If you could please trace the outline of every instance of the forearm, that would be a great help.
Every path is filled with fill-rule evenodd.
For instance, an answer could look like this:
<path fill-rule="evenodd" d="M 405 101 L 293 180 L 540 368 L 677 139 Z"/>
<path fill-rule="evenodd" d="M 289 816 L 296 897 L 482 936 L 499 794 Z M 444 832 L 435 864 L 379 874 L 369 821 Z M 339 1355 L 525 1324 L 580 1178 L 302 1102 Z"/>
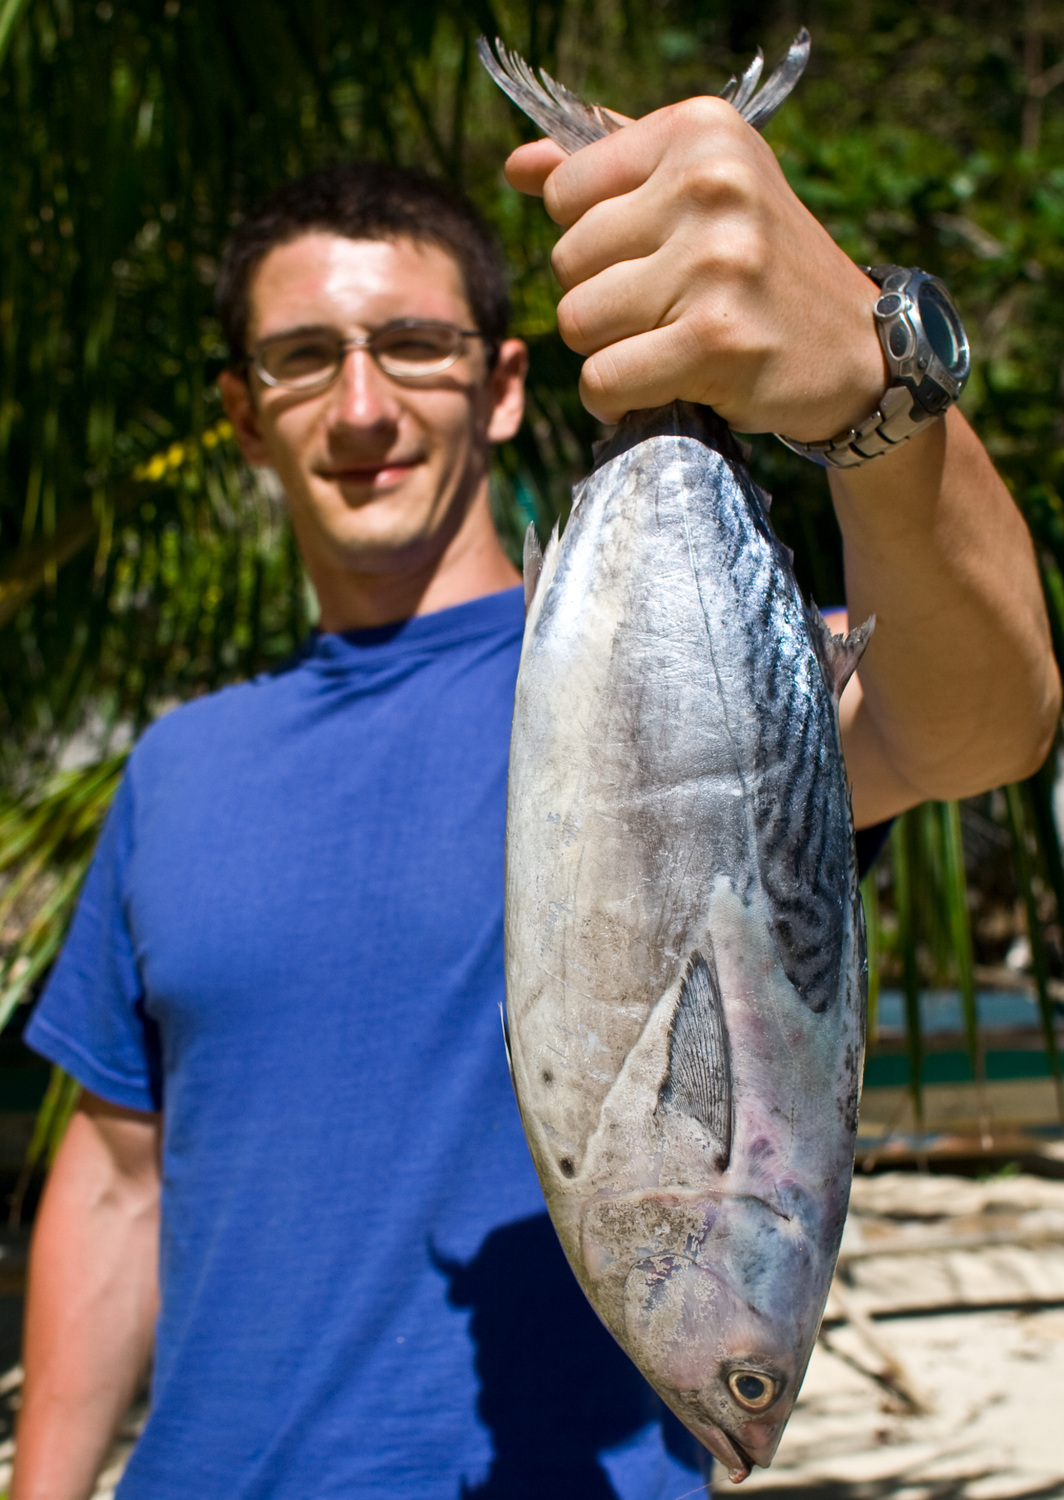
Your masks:
<path fill-rule="evenodd" d="M 803 443 L 826 441 L 875 411 L 891 376 L 873 317 L 879 287 L 845 256 L 791 192 L 768 146 L 720 101 L 698 100 L 660 110 L 568 156 L 544 141 L 520 148 L 506 166 L 511 181 L 525 191 L 542 192 L 550 215 L 565 228 L 552 260 L 566 294 L 559 306 L 559 328 L 571 347 L 589 356 L 581 379 L 585 403 L 604 420 L 616 421 L 625 411 L 678 399 L 707 403 L 740 433 L 776 432 Z M 875 823 L 929 797 L 954 798 L 1029 774 L 1049 749 L 1059 707 L 1059 688 L 1031 538 L 978 440 L 955 410 L 907 443 L 864 466 L 831 475 L 844 543 L 848 606 L 854 624 L 875 612 L 877 632 L 841 704 L 843 740 L 858 825 Z"/>
<path fill-rule="evenodd" d="M 852 624 L 876 614 L 876 632 L 842 705 L 843 737 L 858 824 L 872 823 L 926 798 L 955 799 L 1031 773 L 1045 756 L 1055 728 L 1060 690 L 1033 547 L 1025 524 L 982 447 L 957 410 L 897 451 L 858 468 L 831 474 L 832 493 L 843 534 L 848 608 Z"/>
<path fill-rule="evenodd" d="M 89 1495 L 115 1429 L 130 1402 L 149 1360 L 157 1297 L 158 1196 L 151 1182 L 119 1182 L 91 1143 L 77 1137 L 93 1127 L 77 1115 L 51 1175 L 38 1218 L 31 1255 L 24 1341 L 25 1379 L 10 1500 L 81 1500 Z"/>

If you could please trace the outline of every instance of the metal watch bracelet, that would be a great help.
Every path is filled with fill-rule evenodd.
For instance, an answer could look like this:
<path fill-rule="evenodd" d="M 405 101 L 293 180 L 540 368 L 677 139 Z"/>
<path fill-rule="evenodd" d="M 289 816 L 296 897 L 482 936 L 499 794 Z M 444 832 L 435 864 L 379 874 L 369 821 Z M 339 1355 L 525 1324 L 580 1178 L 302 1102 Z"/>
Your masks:
<path fill-rule="evenodd" d="M 866 421 L 856 428 L 845 431 L 828 440 L 803 444 L 777 434 L 781 442 L 794 451 L 823 467 L 845 468 L 856 467 L 904 443 L 916 430 L 914 423 L 932 422 L 937 418 L 916 403 L 910 390 L 903 384 L 888 387 L 878 407 Z"/>
<path fill-rule="evenodd" d="M 861 268 L 880 289 L 872 315 L 891 380 L 877 409 L 861 425 L 823 441 L 803 443 L 778 435 L 788 447 L 824 467 L 854 468 L 900 445 L 946 411 L 959 398 L 970 372 L 970 349 L 960 316 L 944 283 L 917 267 L 881 265 Z"/>

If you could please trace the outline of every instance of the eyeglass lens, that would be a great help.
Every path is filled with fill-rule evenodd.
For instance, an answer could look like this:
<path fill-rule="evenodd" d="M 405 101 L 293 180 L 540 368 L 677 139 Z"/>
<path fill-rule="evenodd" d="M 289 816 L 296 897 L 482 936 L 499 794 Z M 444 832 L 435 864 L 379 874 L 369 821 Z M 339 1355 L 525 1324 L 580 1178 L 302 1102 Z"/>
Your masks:
<path fill-rule="evenodd" d="M 426 322 L 396 324 L 383 327 L 364 340 L 346 341 L 333 329 L 312 330 L 270 340 L 257 351 L 254 361 L 267 382 L 291 388 L 309 387 L 328 380 L 340 370 L 347 347 L 364 345 L 384 372 L 391 375 L 411 377 L 436 373 L 446 368 L 458 358 L 465 335 L 463 331 L 451 324 Z"/>

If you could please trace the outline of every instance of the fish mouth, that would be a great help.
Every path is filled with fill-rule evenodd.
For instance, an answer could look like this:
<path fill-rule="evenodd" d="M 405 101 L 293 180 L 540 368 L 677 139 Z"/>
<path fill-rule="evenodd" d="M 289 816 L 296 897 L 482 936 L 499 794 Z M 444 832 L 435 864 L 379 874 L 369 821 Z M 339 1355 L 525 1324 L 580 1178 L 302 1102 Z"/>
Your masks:
<path fill-rule="evenodd" d="M 707 1424 L 697 1435 L 710 1452 L 726 1467 L 731 1483 L 739 1484 L 749 1476 L 755 1463 L 739 1442 L 715 1424 L 711 1426 Z"/>

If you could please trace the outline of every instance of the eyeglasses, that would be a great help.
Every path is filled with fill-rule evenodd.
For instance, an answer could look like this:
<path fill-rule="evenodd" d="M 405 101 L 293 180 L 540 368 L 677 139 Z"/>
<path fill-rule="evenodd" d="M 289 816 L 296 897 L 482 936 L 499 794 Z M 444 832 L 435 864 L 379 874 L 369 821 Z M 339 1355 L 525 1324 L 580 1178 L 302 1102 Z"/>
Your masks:
<path fill-rule="evenodd" d="M 440 373 L 455 363 L 462 353 L 467 338 L 486 339 L 482 333 L 444 322 L 410 319 L 395 320 L 367 335 L 345 339 L 330 328 L 310 328 L 265 339 L 248 361 L 262 382 L 269 386 L 304 391 L 326 386 L 336 378 L 349 351 L 364 347 L 384 373 L 396 379 L 411 379 Z"/>

